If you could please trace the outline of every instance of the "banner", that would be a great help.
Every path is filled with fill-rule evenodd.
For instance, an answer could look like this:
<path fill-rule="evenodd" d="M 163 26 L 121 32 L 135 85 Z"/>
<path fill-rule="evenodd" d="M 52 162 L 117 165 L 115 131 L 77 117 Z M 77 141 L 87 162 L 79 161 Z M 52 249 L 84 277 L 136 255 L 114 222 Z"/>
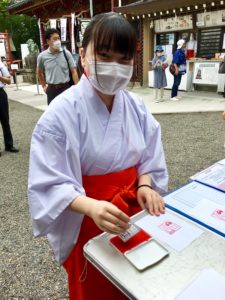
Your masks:
<path fill-rule="evenodd" d="M 45 50 L 44 49 L 43 34 L 42 36 L 41 24 L 40 17 L 38 20 L 38 25 L 39 31 L 40 41 L 41 51 Z"/>
<path fill-rule="evenodd" d="M 56 19 L 50 19 L 50 28 L 52 28 L 56 29 Z"/>
<path fill-rule="evenodd" d="M 67 29 L 66 31 L 67 27 L 67 20 L 66 18 L 62 18 L 60 19 L 61 33 L 61 39 L 62 43 L 64 41 L 66 41 L 66 37 Z"/>
<path fill-rule="evenodd" d="M 76 52 L 75 45 L 74 30 L 75 14 L 73 13 L 71 13 L 71 50 L 72 54 L 75 54 Z"/>
<path fill-rule="evenodd" d="M 80 25 L 79 38 L 80 42 L 79 46 L 81 46 L 83 38 L 83 33 L 84 35 L 85 30 L 91 19 L 85 19 L 81 18 L 83 19 L 79 19 Z"/>

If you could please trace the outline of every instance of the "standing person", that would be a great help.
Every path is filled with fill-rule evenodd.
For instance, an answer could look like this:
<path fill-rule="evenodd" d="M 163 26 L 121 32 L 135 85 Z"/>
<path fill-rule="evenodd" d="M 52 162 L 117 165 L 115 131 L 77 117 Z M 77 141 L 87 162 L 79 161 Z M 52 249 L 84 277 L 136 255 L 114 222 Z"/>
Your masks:
<path fill-rule="evenodd" d="M 72 76 L 74 84 L 77 84 L 78 80 L 78 76 L 75 68 L 75 64 L 71 54 L 68 50 L 62 50 L 61 43 L 59 33 L 56 29 L 47 29 L 45 35 L 46 40 L 49 48 L 41 53 L 39 55 L 37 59 L 37 73 L 39 81 L 41 84 L 44 91 L 47 95 L 48 106 L 52 100 L 57 96 L 70 87 L 69 80 L 70 82 L 70 76 L 69 71 L 71 71 Z"/>
<path fill-rule="evenodd" d="M 220 62 L 219 70 L 218 74 L 219 73 L 218 87 L 222 85 L 223 87 L 223 96 L 225 99 L 225 74 L 224 76 L 225 72 L 225 57 L 224 55 L 223 60 L 224 61 Z"/>
<path fill-rule="evenodd" d="M 175 67 L 174 82 L 172 87 L 171 96 L 171 101 L 178 101 L 180 100 L 179 98 L 181 97 L 177 97 L 179 85 L 180 85 L 182 77 L 186 72 L 186 65 L 185 46 L 185 40 L 181 39 L 177 42 L 177 49 L 173 56 L 173 60 L 172 63 L 173 63 Z"/>
<path fill-rule="evenodd" d="M 125 89 L 132 76 L 136 44 L 136 34 L 133 28 L 127 20 L 118 14 L 114 13 L 106 13 L 95 16 L 86 28 L 80 50 L 81 62 L 84 72 L 78 84 L 72 87 L 63 93 L 53 101 L 48 110 L 44 113 L 34 129 L 31 146 L 28 191 L 29 202 L 35 236 L 47 235 L 57 260 L 66 268 L 68 275 L 70 300 L 104 299 L 111 300 L 127 299 L 104 276 L 85 260 L 83 253 L 83 246 L 90 239 L 104 231 L 109 233 L 118 234 L 129 228 L 130 216 L 146 207 L 151 214 L 159 215 L 165 211 L 164 203 L 160 193 L 165 193 L 167 189 L 168 177 L 161 139 L 160 126 L 139 98 Z"/>
<path fill-rule="evenodd" d="M 9 109 L 8 98 L 7 94 L 4 89 L 5 85 L 5 84 L 9 84 L 11 83 L 10 74 L 7 68 L 1 60 L 0 61 L 0 121 L 2 126 L 4 139 L 5 149 L 5 151 L 16 153 L 19 151 L 13 144 L 13 139 L 10 126 L 9 119 Z M 1 153 L 0 151 L 0 155 L 1 157 Z"/>
<path fill-rule="evenodd" d="M 225 120 L 225 109 L 222 114 L 223 120 Z M 225 146 L 225 141 L 224 143 L 224 148 Z"/>
<path fill-rule="evenodd" d="M 154 98 L 154 102 L 159 103 L 157 102 L 163 101 L 164 91 L 164 87 L 167 86 L 167 81 L 166 77 L 165 70 L 168 66 L 168 64 L 166 60 L 166 58 L 163 53 L 163 49 L 161 45 L 157 45 L 155 51 L 155 56 L 152 61 L 152 65 L 154 72 L 154 83 L 153 85 L 155 89 L 154 91 L 155 93 Z M 160 95 L 158 98 L 158 92 L 160 89 Z"/>
<path fill-rule="evenodd" d="M 2 63 L 4 64 L 7 69 L 8 69 L 8 66 L 7 61 L 5 56 L 2 56 L 1 59 Z"/>

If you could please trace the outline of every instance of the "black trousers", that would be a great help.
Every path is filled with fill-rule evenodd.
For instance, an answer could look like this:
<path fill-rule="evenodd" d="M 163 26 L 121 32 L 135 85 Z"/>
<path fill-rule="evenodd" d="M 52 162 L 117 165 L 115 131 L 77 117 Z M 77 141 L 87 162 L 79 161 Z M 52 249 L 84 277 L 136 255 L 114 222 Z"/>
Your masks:
<path fill-rule="evenodd" d="M 3 88 L 0 88 L 0 120 L 2 127 L 3 131 L 4 141 L 5 147 L 12 147 L 13 145 L 13 140 L 9 122 L 9 112 L 8 97 L 6 93 Z"/>
<path fill-rule="evenodd" d="M 171 98 L 176 97 L 178 93 L 178 89 L 181 82 L 182 76 L 182 74 L 177 74 L 179 75 L 174 75 L 174 82 L 172 88 L 171 94 Z"/>
<path fill-rule="evenodd" d="M 48 85 L 46 93 L 47 95 L 47 100 L 48 106 L 52 100 L 57 96 L 70 87 L 68 86 L 61 88 L 57 88 L 49 86 Z"/>

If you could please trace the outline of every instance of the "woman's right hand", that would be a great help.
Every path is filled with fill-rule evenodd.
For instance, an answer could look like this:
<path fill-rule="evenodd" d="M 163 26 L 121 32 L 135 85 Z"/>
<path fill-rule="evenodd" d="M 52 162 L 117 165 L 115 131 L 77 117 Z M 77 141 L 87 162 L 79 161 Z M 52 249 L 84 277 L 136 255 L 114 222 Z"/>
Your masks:
<path fill-rule="evenodd" d="M 94 200 L 90 207 L 89 206 L 89 211 L 88 215 L 92 218 L 96 225 L 102 230 L 109 233 L 114 234 L 118 234 L 123 232 L 127 230 L 130 226 L 129 222 L 130 218 L 118 208 L 116 206 L 109 202 L 105 201 Z"/>

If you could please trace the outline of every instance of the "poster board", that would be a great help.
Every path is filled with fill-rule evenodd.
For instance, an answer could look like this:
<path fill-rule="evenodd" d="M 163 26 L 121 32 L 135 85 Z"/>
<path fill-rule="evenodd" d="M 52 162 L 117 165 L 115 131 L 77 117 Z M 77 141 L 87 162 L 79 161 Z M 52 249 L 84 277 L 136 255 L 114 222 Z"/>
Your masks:
<path fill-rule="evenodd" d="M 12 70 L 18 70 L 19 68 L 18 64 L 12 64 L 10 65 L 11 69 Z"/>
<path fill-rule="evenodd" d="M 6 57 L 6 52 L 4 39 L 1 39 L 0 37 L 0 56 L 2 56 Z"/>
<path fill-rule="evenodd" d="M 28 44 L 22 44 L 20 45 L 21 47 L 21 52 L 22 60 L 23 68 L 25 68 L 25 58 L 28 54 L 29 56 L 29 53 Z"/>
<path fill-rule="evenodd" d="M 193 82 L 194 84 L 211 85 L 217 85 L 218 83 L 218 79 L 219 73 L 218 75 L 219 66 L 220 62 L 212 61 L 208 61 L 210 62 L 195 62 L 194 67 L 194 71 Z"/>

